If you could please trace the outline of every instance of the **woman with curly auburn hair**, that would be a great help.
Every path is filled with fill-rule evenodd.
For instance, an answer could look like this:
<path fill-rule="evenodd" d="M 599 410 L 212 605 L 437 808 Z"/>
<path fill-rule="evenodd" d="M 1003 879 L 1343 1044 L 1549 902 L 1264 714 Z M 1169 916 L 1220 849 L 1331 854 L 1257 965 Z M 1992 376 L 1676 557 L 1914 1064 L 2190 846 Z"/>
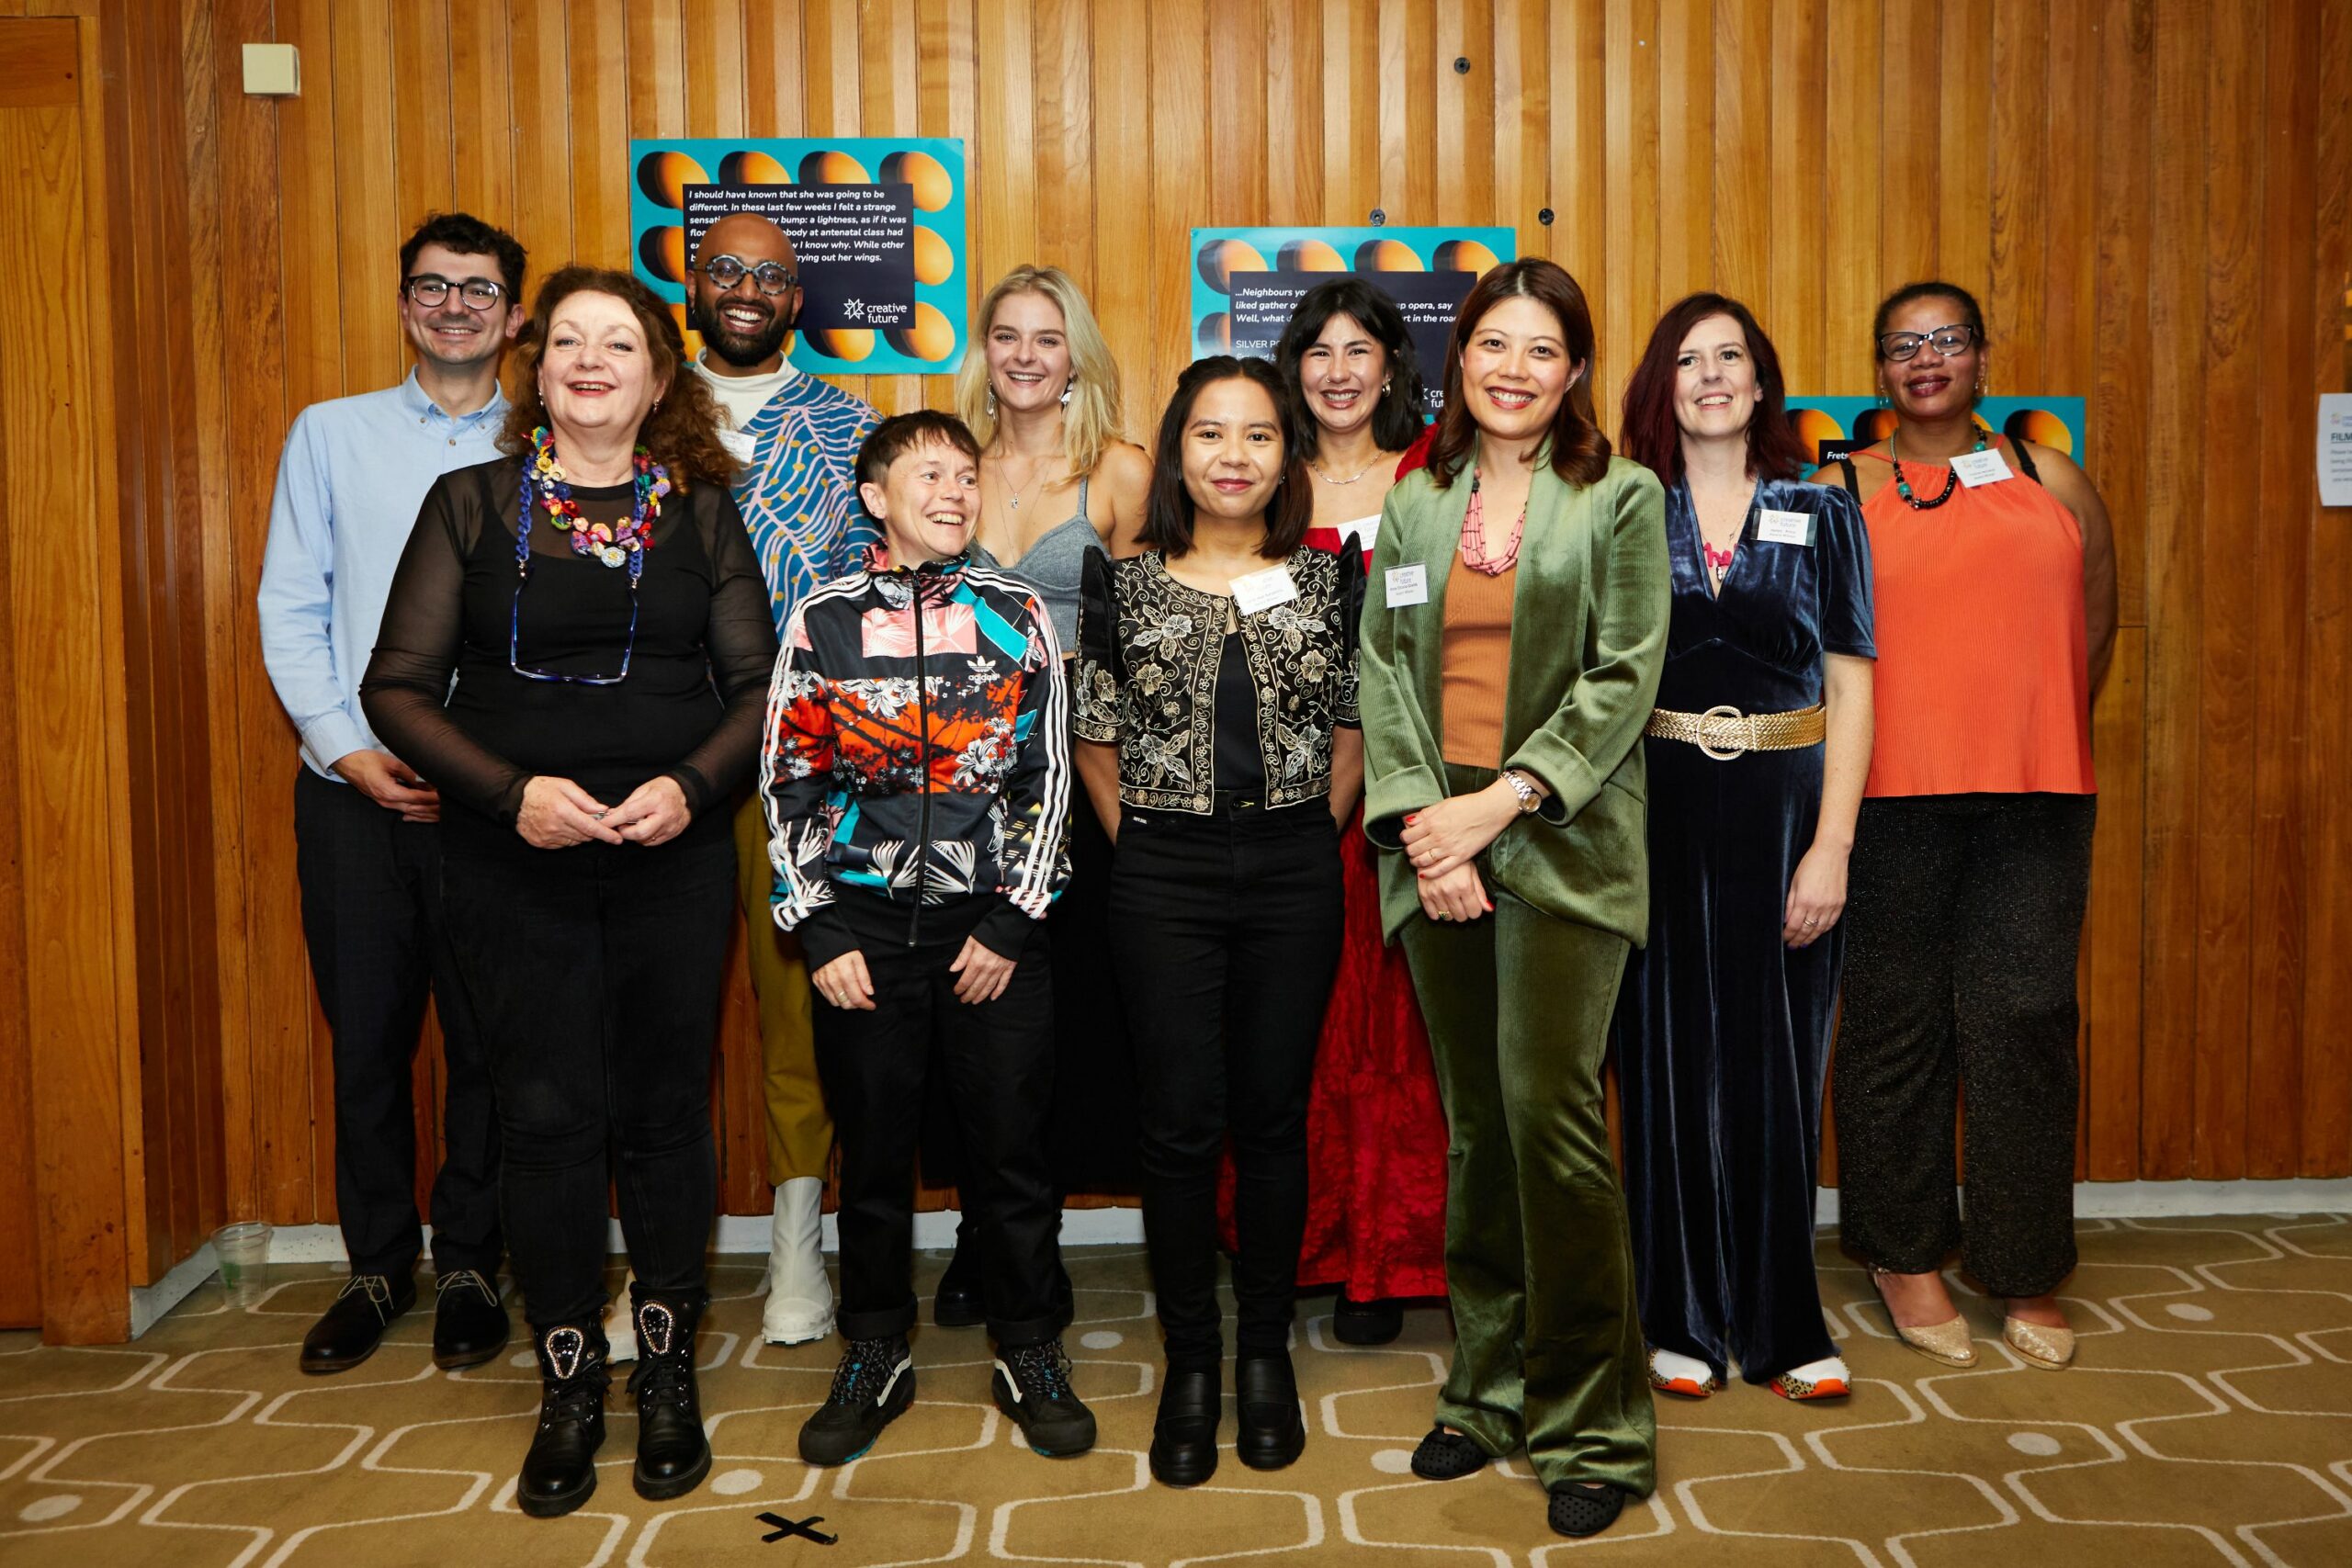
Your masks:
<path fill-rule="evenodd" d="M 1383 927 L 1406 951 L 1427 1023 L 1450 1134 L 1445 1267 L 1457 1337 L 1453 1367 L 1411 1469 L 1428 1480 L 1466 1476 L 1524 1445 L 1557 1532 L 1595 1535 L 1653 1488 L 1655 1432 L 1623 1209 L 1602 1109 L 1608 1023 L 1630 948 L 1648 936 L 1641 731 L 1650 714 L 1666 649 L 1669 598 L 1662 487 L 1645 468 L 1611 455 L 1591 402 L 1594 330 L 1582 289 L 1556 264 L 1531 258 L 1487 272 L 1461 306 L 1445 366 L 1445 408 L 1427 466 L 1389 491 L 1374 547 L 1361 656 L 1367 835 L 1382 848 Z"/>
<path fill-rule="evenodd" d="M 615 1186 L 635 1280 L 637 1491 L 657 1500 L 693 1490 L 710 1466 L 695 1381 L 695 1327 L 707 1300 L 703 1260 L 717 1196 L 707 1084 L 737 876 L 728 798 L 752 773 L 776 642 L 761 570 L 728 486 L 709 391 L 685 374 L 678 329 L 647 288 L 626 275 L 572 266 L 541 287 L 527 331 L 503 457 L 447 474 L 428 492 L 400 563 L 361 694 L 370 725 L 443 794 L 441 900 L 492 1068 L 505 1152 L 501 1181 L 512 1266 L 532 1325 L 542 1381 L 542 1409 L 516 1489 L 519 1507 L 541 1517 L 576 1509 L 594 1490 L 606 1383 L 604 1270 L 607 1186 Z"/>

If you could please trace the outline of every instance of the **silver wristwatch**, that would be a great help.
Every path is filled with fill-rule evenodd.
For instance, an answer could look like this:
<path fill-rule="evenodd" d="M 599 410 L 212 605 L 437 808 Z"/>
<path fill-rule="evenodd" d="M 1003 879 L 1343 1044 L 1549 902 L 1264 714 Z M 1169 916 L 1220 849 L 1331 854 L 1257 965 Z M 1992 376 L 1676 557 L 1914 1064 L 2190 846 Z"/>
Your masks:
<path fill-rule="evenodd" d="M 1512 791 L 1517 797 L 1517 808 L 1521 815 L 1532 814 L 1540 807 L 1542 796 L 1534 784 L 1520 771 L 1513 769 L 1501 772 L 1500 778 Z"/>

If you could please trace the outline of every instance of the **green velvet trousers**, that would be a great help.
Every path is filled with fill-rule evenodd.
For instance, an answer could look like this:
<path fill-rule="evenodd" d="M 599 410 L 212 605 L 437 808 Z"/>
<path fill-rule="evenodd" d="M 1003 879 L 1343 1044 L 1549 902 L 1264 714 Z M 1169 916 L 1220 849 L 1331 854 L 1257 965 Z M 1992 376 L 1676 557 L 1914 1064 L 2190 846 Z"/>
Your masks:
<path fill-rule="evenodd" d="M 1460 926 L 1415 916 L 1401 934 L 1430 1034 L 1449 1129 L 1446 1265 L 1457 1346 L 1436 1416 L 1498 1458 L 1524 1444 L 1532 1468 L 1548 1490 L 1564 1483 L 1608 1483 L 1645 1497 L 1655 1487 L 1655 1422 L 1633 1277 L 1626 1218 L 1606 1126 L 1602 1082 L 1609 1023 L 1630 945 L 1621 937 L 1544 914 L 1488 885 L 1495 914 Z"/>

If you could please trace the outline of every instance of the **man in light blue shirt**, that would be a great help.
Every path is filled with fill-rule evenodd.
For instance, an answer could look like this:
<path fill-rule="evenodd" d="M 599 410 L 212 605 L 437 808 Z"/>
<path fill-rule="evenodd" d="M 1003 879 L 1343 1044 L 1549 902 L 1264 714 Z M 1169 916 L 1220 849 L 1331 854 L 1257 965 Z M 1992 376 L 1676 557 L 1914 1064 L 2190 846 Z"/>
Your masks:
<path fill-rule="evenodd" d="M 445 1043 L 445 1153 L 430 1203 L 437 1290 L 434 1359 L 445 1370 L 484 1363 L 504 1348 L 510 1325 L 499 1295 L 498 1132 L 486 1060 L 462 998 L 438 908 L 438 795 L 370 733 L 357 697 L 396 568 L 426 491 L 442 473 L 493 459 L 509 407 L 497 384 L 502 355 L 523 323 L 524 249 L 507 234 L 463 213 L 430 216 L 402 247 L 398 312 L 416 365 L 399 387 L 315 403 L 298 415 L 282 455 L 257 604 L 266 667 L 301 741 L 294 814 L 304 930 L 320 1000 L 333 1033 L 336 1193 L 351 1279 L 303 1342 L 304 1372 L 340 1372 L 370 1356 L 390 1322 L 413 1305 L 422 1235 L 413 1193 L 415 1157 L 411 1073 L 428 993 L 435 1002 Z"/>

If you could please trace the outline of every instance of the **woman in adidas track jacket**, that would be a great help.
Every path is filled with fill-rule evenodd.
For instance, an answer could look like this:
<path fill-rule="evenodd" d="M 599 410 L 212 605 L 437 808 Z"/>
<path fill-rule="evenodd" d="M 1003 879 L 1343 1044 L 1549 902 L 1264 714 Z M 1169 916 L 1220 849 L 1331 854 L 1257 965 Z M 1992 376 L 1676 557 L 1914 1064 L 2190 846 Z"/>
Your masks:
<path fill-rule="evenodd" d="M 1095 1421 L 1071 1390 L 1056 1304 L 1059 1209 L 1043 1144 L 1055 1060 L 1045 915 L 1067 878 L 1066 828 L 1072 774 L 1067 690 L 1053 627 L 1033 591 L 1009 574 L 972 565 L 966 553 L 977 501 L 978 448 L 960 421 L 924 411 L 884 421 L 856 458 L 862 497 L 887 536 L 864 570 L 806 596 L 789 622 L 770 693 L 762 773 L 779 925 L 800 935 L 812 975 L 818 1064 L 841 1151 L 842 1361 L 830 1398 L 803 1426 L 799 1449 L 810 1464 L 841 1464 L 865 1451 L 914 1395 L 906 1334 L 916 1319 L 910 1260 L 914 1164 L 926 1074 L 937 1052 L 968 1154 L 961 1190 L 981 1226 L 988 1327 L 1001 1348 L 991 1393 L 1040 1453 L 1072 1454 L 1092 1446 Z"/>

